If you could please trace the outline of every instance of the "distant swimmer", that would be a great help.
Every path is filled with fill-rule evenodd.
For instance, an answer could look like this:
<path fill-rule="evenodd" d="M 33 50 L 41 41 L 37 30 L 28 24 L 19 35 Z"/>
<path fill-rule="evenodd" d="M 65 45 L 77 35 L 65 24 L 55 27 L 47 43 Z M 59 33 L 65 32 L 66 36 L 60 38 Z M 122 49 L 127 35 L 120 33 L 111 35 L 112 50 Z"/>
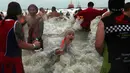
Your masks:
<path fill-rule="evenodd" d="M 53 6 L 51 10 L 53 11 L 48 14 L 48 18 L 59 17 L 60 17 L 60 12 L 59 14 L 56 10 L 56 7 Z"/>
<path fill-rule="evenodd" d="M 94 4 L 93 2 L 89 2 L 88 4 L 88 8 L 79 12 L 76 16 L 76 17 L 81 16 L 83 16 L 84 20 L 81 24 L 82 29 L 84 29 L 90 31 L 90 24 L 93 19 L 97 16 L 101 15 L 107 11 L 107 9 L 99 10 L 93 8 Z"/>
<path fill-rule="evenodd" d="M 39 13 L 42 15 L 46 14 L 48 12 L 46 11 L 45 10 L 42 6 L 39 10 L 41 11 Z"/>
<path fill-rule="evenodd" d="M 39 10 L 38 16 L 39 15 L 43 17 L 43 20 L 47 20 L 47 11 L 45 11 L 45 10 L 42 6 Z"/>
<path fill-rule="evenodd" d="M 41 42 L 41 47 L 43 50 L 43 42 L 42 38 L 44 26 L 43 19 L 40 15 L 37 15 L 38 9 L 36 5 L 32 4 L 30 6 L 29 4 L 28 10 L 29 14 L 30 15 L 26 16 L 27 24 L 29 28 L 29 31 L 28 35 L 29 33 L 28 40 L 29 43 L 33 43 L 34 40 L 37 40 Z"/>

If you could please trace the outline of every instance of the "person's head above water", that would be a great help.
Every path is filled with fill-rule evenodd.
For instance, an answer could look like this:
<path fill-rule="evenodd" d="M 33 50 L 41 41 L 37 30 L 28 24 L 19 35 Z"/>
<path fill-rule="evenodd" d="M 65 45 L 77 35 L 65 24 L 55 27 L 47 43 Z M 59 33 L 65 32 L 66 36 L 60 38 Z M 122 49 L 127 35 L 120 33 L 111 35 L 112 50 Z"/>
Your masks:
<path fill-rule="evenodd" d="M 108 7 L 110 11 L 114 12 L 118 12 L 122 11 L 123 7 L 124 9 L 125 0 L 109 0 L 108 3 Z"/>
<path fill-rule="evenodd" d="M 42 6 L 39 10 L 42 12 L 45 12 L 44 8 Z"/>
<path fill-rule="evenodd" d="M 67 29 L 65 32 L 65 36 L 64 34 L 66 40 L 67 39 L 68 39 L 72 41 L 74 39 L 74 35 L 75 33 L 73 29 Z"/>
<path fill-rule="evenodd" d="M 32 16 L 36 15 L 38 11 L 38 7 L 34 4 L 30 4 L 32 5 L 29 5 L 28 10 L 30 15 Z"/>
<path fill-rule="evenodd" d="M 22 10 L 19 3 L 15 2 L 11 2 L 8 4 L 7 13 L 6 19 L 10 19 L 8 18 L 12 19 L 17 20 L 17 15 L 21 15 L 22 14 Z"/>
<path fill-rule="evenodd" d="M 94 5 L 94 3 L 92 2 L 88 2 L 88 7 L 93 7 Z"/>
<path fill-rule="evenodd" d="M 53 6 L 51 10 L 53 11 L 51 12 L 56 11 L 56 7 Z"/>

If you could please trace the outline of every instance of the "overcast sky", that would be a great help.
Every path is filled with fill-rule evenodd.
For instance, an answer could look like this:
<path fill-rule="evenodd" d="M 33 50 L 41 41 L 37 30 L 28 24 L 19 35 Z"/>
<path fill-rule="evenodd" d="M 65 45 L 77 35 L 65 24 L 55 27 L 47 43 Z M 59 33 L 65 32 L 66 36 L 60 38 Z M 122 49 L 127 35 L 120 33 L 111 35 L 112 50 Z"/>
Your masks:
<path fill-rule="evenodd" d="M 0 0 L 0 10 L 6 10 L 7 8 L 8 3 L 12 1 L 16 1 L 19 2 L 22 8 L 23 9 L 27 9 L 27 7 L 31 4 L 35 4 L 39 7 L 50 8 L 53 6 L 56 6 L 58 8 L 67 8 L 67 7 L 71 0 Z M 108 1 L 108 0 L 73 0 L 72 1 L 75 6 L 77 6 L 78 2 L 79 1 L 80 5 L 83 7 L 87 7 L 87 3 L 90 1 L 93 1 L 95 3 L 95 7 L 107 7 L 108 3 L 107 5 Z M 126 0 L 126 1 L 130 1 L 130 0 Z"/>

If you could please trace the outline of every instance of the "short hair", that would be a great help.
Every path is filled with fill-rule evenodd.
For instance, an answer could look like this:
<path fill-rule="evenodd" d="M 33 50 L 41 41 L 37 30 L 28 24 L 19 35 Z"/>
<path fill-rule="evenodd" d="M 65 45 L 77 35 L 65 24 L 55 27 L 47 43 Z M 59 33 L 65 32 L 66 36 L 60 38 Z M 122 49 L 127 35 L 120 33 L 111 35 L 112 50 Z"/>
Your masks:
<path fill-rule="evenodd" d="M 38 8 L 35 4 L 31 4 L 30 6 L 29 4 L 28 10 L 29 12 L 30 7 L 34 7 L 38 13 Z"/>
<path fill-rule="evenodd" d="M 88 7 L 93 7 L 94 5 L 94 3 L 93 2 L 89 2 L 88 5 Z"/>
<path fill-rule="evenodd" d="M 52 11 L 56 11 L 56 7 L 53 6 L 52 9 Z"/>
<path fill-rule="evenodd" d="M 124 6 L 124 11 L 128 11 L 130 8 L 130 2 L 127 2 Z"/>
<path fill-rule="evenodd" d="M 40 9 L 40 11 L 45 8 L 41 7 L 40 7 L 39 11 Z"/>

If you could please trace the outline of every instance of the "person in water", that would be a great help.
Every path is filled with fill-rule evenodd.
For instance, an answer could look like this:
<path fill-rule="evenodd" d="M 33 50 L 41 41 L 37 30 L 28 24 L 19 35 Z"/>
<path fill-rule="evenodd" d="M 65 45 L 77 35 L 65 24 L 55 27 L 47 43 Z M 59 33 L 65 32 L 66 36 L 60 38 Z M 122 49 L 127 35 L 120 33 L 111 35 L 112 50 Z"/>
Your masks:
<path fill-rule="evenodd" d="M 46 11 L 45 10 L 42 6 L 39 10 L 40 10 L 39 14 L 40 12 L 42 16 L 48 12 Z"/>
<path fill-rule="evenodd" d="M 58 55 L 64 54 L 64 53 L 69 51 L 72 46 L 72 42 L 74 39 L 74 34 L 75 34 L 73 29 L 70 29 L 66 30 L 64 39 L 62 41 L 60 47 L 61 48 L 56 50 L 56 54 L 60 54 Z"/>
<path fill-rule="evenodd" d="M 54 55 L 59 55 L 59 56 L 64 54 L 65 53 L 70 52 L 70 50 L 72 46 L 72 42 L 74 39 L 74 34 L 75 34 L 73 29 L 69 29 L 67 30 L 66 30 L 64 39 L 62 40 L 59 48 L 55 50 L 54 50 L 48 55 L 51 57 L 56 56 Z"/>
<path fill-rule="evenodd" d="M 84 19 L 84 21 L 80 24 L 83 30 L 84 29 L 90 31 L 90 24 L 93 19 L 97 16 L 101 15 L 107 11 L 107 9 L 99 10 L 93 8 L 94 4 L 93 2 L 89 2 L 88 4 L 88 8 L 79 12 L 79 13 L 75 15 L 76 18 L 82 16 Z"/>
<path fill-rule="evenodd" d="M 19 4 L 20 3 L 15 2 L 11 2 L 8 4 L 7 15 L 4 20 L 0 21 L 0 73 L 25 73 L 24 70 L 22 62 L 22 49 L 30 50 L 34 50 L 40 47 L 40 41 L 39 43 L 36 39 L 33 43 L 26 43 L 24 39 L 24 35 L 22 27 L 22 24 L 20 22 L 22 15 L 21 16 L 22 12 L 21 8 Z"/>
<path fill-rule="evenodd" d="M 49 66 L 50 67 L 60 60 L 60 56 L 66 53 L 73 54 L 72 51 L 73 51 L 72 48 L 72 42 L 74 39 L 74 30 L 73 29 L 69 29 L 67 30 L 66 30 L 64 39 L 62 41 L 60 45 L 60 47 L 56 48 L 56 49 L 51 51 L 51 52 L 47 54 L 47 58 L 49 58 L 49 60 L 47 64 L 46 63 L 44 67 L 46 68 L 46 66 Z"/>
<path fill-rule="evenodd" d="M 38 14 L 43 17 L 43 20 L 47 20 L 47 11 L 45 11 L 45 10 L 42 6 L 39 10 L 39 13 Z"/>
<path fill-rule="evenodd" d="M 56 7 L 53 6 L 51 10 L 53 11 L 48 14 L 48 18 L 59 17 L 60 17 L 60 12 L 59 14 L 56 10 Z"/>
<path fill-rule="evenodd" d="M 108 53 L 108 63 L 110 63 L 111 64 L 110 69 L 108 72 L 102 72 L 105 73 L 130 73 L 130 57 L 129 53 L 130 55 L 130 49 L 129 51 L 130 45 L 129 46 L 130 36 L 130 32 L 129 28 L 130 22 L 130 13 L 129 15 L 130 9 L 130 3 L 127 3 L 124 5 L 125 1 L 126 0 L 119 0 L 121 1 L 115 0 L 109 0 L 109 3 L 113 2 L 111 6 L 109 6 L 110 10 L 114 12 L 115 10 L 116 12 L 117 13 L 112 13 L 111 15 L 106 17 L 102 19 L 103 20 L 99 22 L 97 32 L 96 41 L 95 46 L 97 51 L 101 54 L 102 54 L 104 49 L 103 48 L 104 45 L 107 49 Z M 124 8 L 124 12 L 122 14 L 122 10 L 124 6 Z M 115 7 L 115 3 L 117 3 L 120 5 L 116 5 Z M 105 41 L 105 46 L 104 44 Z"/>
<path fill-rule="evenodd" d="M 26 17 L 27 24 L 29 28 L 29 32 L 28 41 L 29 43 L 33 43 L 33 41 L 37 39 L 39 42 L 40 40 L 42 50 L 43 48 L 43 42 L 42 38 L 44 26 L 44 24 L 42 16 L 38 15 L 37 16 L 38 9 L 36 5 L 32 4 L 31 5 L 30 4 L 28 8 L 29 16 Z"/>
<path fill-rule="evenodd" d="M 48 67 L 50 69 L 56 62 L 60 61 L 60 56 L 65 54 L 66 53 L 73 54 L 71 52 L 72 42 L 74 39 L 74 34 L 75 34 L 73 29 L 69 29 L 67 30 L 66 30 L 64 38 L 61 43 L 59 48 L 50 52 L 51 53 L 47 54 L 47 58 L 50 58 L 48 59 L 47 60 L 47 61 L 43 67 L 44 67 L 46 72 L 48 72 Z M 49 70 L 49 72 L 50 72 L 50 71 Z"/>

